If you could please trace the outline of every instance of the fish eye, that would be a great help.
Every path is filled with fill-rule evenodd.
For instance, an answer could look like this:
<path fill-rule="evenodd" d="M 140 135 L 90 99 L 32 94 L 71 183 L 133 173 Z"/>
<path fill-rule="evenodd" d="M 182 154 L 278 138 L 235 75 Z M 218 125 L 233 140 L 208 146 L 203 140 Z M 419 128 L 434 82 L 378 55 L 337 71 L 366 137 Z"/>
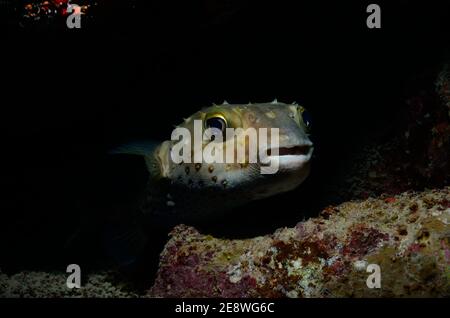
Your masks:
<path fill-rule="evenodd" d="M 227 122 L 224 116 L 220 114 L 213 114 L 211 115 L 206 117 L 205 122 L 205 129 L 212 128 L 214 128 L 220 130 L 224 136 L 227 126 Z"/>

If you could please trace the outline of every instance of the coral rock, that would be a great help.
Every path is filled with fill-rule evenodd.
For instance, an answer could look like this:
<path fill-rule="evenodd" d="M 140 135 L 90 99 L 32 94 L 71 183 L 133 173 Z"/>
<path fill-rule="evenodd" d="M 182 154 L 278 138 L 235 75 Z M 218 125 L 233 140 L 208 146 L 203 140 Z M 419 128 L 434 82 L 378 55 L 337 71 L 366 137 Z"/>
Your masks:
<path fill-rule="evenodd" d="M 450 199 L 450 187 L 439 190 L 431 190 L 420 193 L 407 192 L 393 197 L 370 198 L 364 201 L 350 202 L 325 209 L 318 217 L 299 223 L 293 228 L 281 228 L 271 235 L 242 240 L 221 239 L 201 234 L 193 228 L 183 225 L 176 226 L 171 233 L 171 237 L 161 255 L 160 266 L 154 286 L 148 291 L 148 296 L 157 297 L 371 297 L 450 297 L 450 209 L 448 203 Z M 366 282 L 371 272 L 366 272 L 369 263 L 380 266 L 381 288 L 369 288 Z"/>

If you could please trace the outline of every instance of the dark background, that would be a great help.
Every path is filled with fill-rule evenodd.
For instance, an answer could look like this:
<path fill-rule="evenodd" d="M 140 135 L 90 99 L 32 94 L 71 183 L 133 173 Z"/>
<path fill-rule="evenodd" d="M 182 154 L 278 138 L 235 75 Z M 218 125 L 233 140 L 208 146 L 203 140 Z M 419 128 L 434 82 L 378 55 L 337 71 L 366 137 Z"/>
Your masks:
<path fill-rule="evenodd" d="M 141 160 L 130 159 L 125 162 L 112 162 L 106 153 L 110 148 L 127 141 L 139 139 L 167 140 L 173 126 L 202 107 L 226 100 L 230 103 L 267 102 L 275 98 L 283 102 L 297 102 L 309 109 L 314 117 L 313 136 L 316 148 L 311 177 L 296 191 L 253 204 L 228 223 L 203 225 L 202 231 L 229 237 L 244 237 L 268 233 L 280 226 L 291 226 L 300 221 L 299 213 L 308 216 L 317 214 L 321 207 L 337 201 L 323 190 L 342 175 L 351 163 L 351 155 L 370 141 L 382 141 L 389 137 L 403 119 L 409 82 L 436 69 L 448 55 L 449 5 L 445 2 L 377 1 L 382 10 L 382 29 L 366 28 L 368 1 L 295 1 L 295 5 L 281 2 L 219 1 L 182 1 L 101 1 L 82 22 L 82 29 L 66 29 L 64 19 L 20 27 L 21 11 L 12 5 L 2 14 L 2 27 L 8 31 L 2 43 L 1 126 L 2 131 L 0 269 L 11 272 L 21 269 L 64 269 L 69 262 L 96 266 L 103 255 L 95 233 L 101 232 L 103 222 L 114 207 L 132 201 L 146 182 L 145 168 Z M 162 235 L 154 245 L 157 252 L 161 249 L 167 235 Z"/>

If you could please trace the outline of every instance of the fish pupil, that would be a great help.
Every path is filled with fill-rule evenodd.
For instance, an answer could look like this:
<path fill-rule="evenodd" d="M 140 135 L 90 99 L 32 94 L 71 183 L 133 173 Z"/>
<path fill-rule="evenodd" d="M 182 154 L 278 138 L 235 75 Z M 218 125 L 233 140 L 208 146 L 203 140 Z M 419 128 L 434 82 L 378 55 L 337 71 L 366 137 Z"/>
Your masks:
<path fill-rule="evenodd" d="M 225 121 L 221 118 L 217 117 L 213 117 L 213 118 L 208 119 L 206 123 L 208 128 L 214 128 L 218 129 L 223 132 L 225 128 Z"/>

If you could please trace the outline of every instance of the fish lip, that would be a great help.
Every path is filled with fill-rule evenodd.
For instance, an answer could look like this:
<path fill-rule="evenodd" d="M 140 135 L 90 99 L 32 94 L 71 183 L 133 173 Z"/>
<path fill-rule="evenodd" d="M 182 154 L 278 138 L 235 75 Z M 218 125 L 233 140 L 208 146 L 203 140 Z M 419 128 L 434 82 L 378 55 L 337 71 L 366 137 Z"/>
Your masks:
<path fill-rule="evenodd" d="M 277 148 L 271 148 L 267 149 L 267 156 L 265 159 L 271 162 L 276 162 L 278 166 L 281 171 L 302 171 L 307 168 L 311 159 L 314 148 L 312 143 L 305 143 L 305 144 L 289 146 L 285 146 Z M 277 155 L 274 149 L 281 153 Z"/>

